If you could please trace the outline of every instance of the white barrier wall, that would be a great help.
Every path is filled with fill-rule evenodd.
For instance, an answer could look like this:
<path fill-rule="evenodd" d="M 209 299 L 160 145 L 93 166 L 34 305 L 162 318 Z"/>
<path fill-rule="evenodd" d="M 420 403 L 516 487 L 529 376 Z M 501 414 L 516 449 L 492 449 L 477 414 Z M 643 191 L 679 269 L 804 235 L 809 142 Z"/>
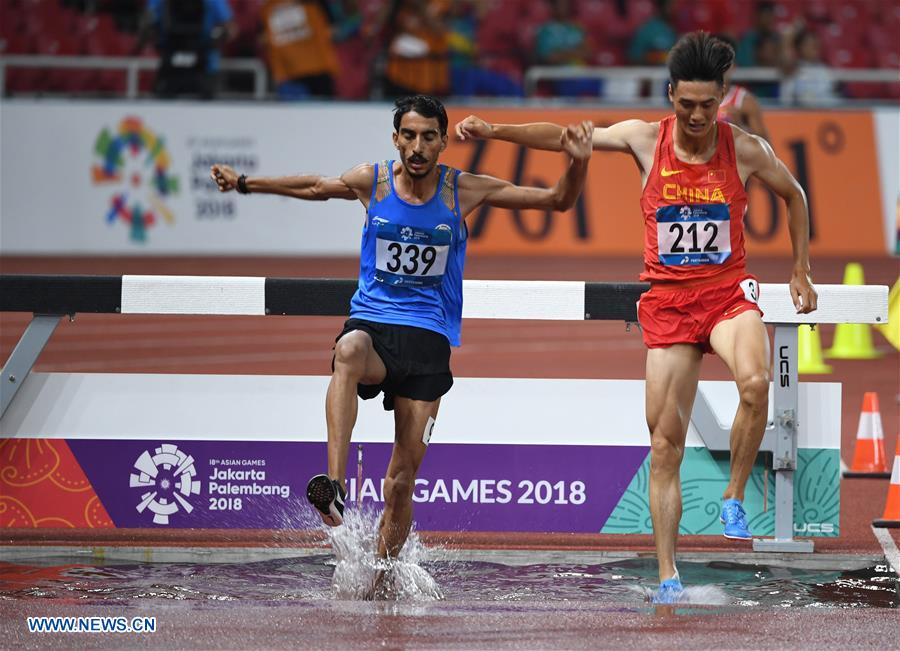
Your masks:
<path fill-rule="evenodd" d="M 358 163 L 394 157 L 390 104 L 254 104 L 67 101 L 14 99 L 0 101 L 0 254 L 195 254 L 356 255 L 364 213 L 358 201 L 302 202 L 281 197 L 246 197 L 219 193 L 207 176 L 211 162 L 225 162 L 248 174 L 278 175 L 307 172 L 337 175 Z M 894 250 L 897 229 L 899 109 L 849 112 L 770 113 L 770 126 L 776 151 L 807 188 L 814 221 L 813 254 L 876 254 Z M 574 210 L 555 218 L 536 211 L 525 216 L 497 209 L 470 217 L 472 253 L 556 255 L 639 254 L 641 243 L 637 177 L 628 156 L 595 156 L 586 191 Z M 505 143 L 492 143 L 484 149 L 451 143 L 442 160 L 450 164 L 532 184 L 551 184 L 563 172 L 561 155 L 520 151 Z M 514 121 L 550 120 L 563 123 L 589 117 L 600 125 L 632 116 L 654 121 L 664 114 L 661 110 L 557 109 L 531 110 L 449 107 L 450 124 L 474 110 L 493 120 Z M 790 254 L 783 208 L 758 194 L 751 202 L 748 235 L 750 253 Z M 851 229 L 845 215 L 853 210 L 858 214 Z M 798 124 L 814 124 L 811 132 L 797 131 Z M 618 219 L 615 231 L 608 229 L 609 219 Z"/>
<path fill-rule="evenodd" d="M 31 373 L 0 423 L 0 504 L 4 527 L 57 526 L 88 527 L 194 527 L 275 529 L 309 527 L 310 508 L 302 496 L 307 478 L 323 471 L 326 459 L 323 402 L 329 377 Z M 650 517 L 647 493 L 649 441 L 644 414 L 644 382 L 629 380 L 457 378 L 453 389 L 445 398 L 414 488 L 415 516 L 418 530 L 527 531 L 650 533 Z M 840 384 L 803 382 L 799 385 L 798 460 L 794 486 L 794 531 L 798 534 L 836 536 L 839 532 Z M 710 452 L 696 423 L 691 422 L 681 474 L 685 503 L 681 526 L 682 533 L 721 535 L 718 506 L 729 476 L 729 455 Z M 361 403 L 348 470 L 348 502 L 381 508 L 384 498 L 382 481 L 391 453 L 394 424 L 377 399 Z M 755 534 L 770 535 L 774 527 L 774 477 L 763 462 L 755 465 L 745 499 Z M 699 391 L 720 426 L 729 426 L 739 399 L 732 382 L 700 382 Z"/>

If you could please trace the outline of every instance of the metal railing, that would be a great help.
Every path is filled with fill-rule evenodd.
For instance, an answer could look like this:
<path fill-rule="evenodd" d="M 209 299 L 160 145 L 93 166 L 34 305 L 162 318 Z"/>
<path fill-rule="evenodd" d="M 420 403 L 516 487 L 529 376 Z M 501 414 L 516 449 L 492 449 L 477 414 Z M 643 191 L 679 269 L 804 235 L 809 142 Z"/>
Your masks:
<path fill-rule="evenodd" d="M 666 82 L 669 78 L 668 69 L 662 66 L 592 67 L 566 66 L 535 66 L 527 69 L 524 80 L 525 97 L 534 97 L 539 82 L 581 79 L 600 80 L 625 85 L 650 81 L 650 99 L 662 103 L 666 100 Z M 900 70 L 887 69 L 828 68 L 829 77 L 835 82 L 900 83 Z M 764 82 L 781 83 L 789 80 L 777 68 L 763 67 L 748 67 L 735 69 L 733 80 L 740 82 Z"/>
<path fill-rule="evenodd" d="M 534 66 L 527 70 L 524 77 L 525 97 L 533 97 L 540 82 L 580 79 L 604 80 L 612 86 L 605 94 L 607 99 L 638 100 L 630 90 L 644 82 L 650 82 L 650 102 L 662 104 L 666 101 L 665 84 L 669 77 L 667 69 L 661 66 L 588 67 L 571 66 Z M 154 57 L 61 56 L 46 55 L 10 55 L 0 57 L 0 93 L 6 93 L 6 69 L 13 67 L 20 68 L 121 70 L 126 72 L 125 98 L 134 99 L 139 95 L 138 77 L 141 71 L 158 69 L 159 59 Z M 224 72 L 245 72 L 253 75 L 253 98 L 264 99 L 268 96 L 268 72 L 264 62 L 255 58 L 222 58 L 219 69 Z M 828 68 L 829 76 L 836 82 L 900 83 L 900 70 L 884 69 Z M 759 67 L 738 68 L 734 74 L 734 81 L 782 83 L 786 80 L 778 69 Z M 615 95 L 623 90 L 621 98 Z"/>
<path fill-rule="evenodd" d="M 0 93 L 6 93 L 6 69 L 10 67 L 25 68 L 85 69 L 106 70 L 124 70 L 126 74 L 126 87 L 125 96 L 130 99 L 138 98 L 139 88 L 138 80 L 140 71 L 150 70 L 155 71 L 159 66 L 159 58 L 155 57 L 64 56 L 44 55 L 10 55 L 0 57 Z M 267 98 L 268 86 L 268 72 L 263 62 L 254 58 L 222 58 L 220 62 L 220 70 L 224 72 L 245 72 L 253 74 L 253 98 L 258 99 Z"/>

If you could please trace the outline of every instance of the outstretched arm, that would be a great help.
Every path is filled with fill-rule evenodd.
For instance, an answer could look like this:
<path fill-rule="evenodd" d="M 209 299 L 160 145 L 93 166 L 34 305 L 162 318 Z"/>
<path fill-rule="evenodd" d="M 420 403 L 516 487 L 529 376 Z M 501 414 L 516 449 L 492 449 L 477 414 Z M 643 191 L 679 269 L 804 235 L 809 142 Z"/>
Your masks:
<path fill-rule="evenodd" d="M 532 148 L 555 151 L 561 151 L 561 135 L 565 129 L 562 126 L 550 123 L 533 123 L 516 125 L 504 124 L 491 124 L 474 115 L 470 115 L 456 125 L 456 135 L 460 140 L 473 139 L 493 139 L 502 140 Z M 634 153 L 636 148 L 645 140 L 655 141 L 656 131 L 654 126 L 641 120 L 628 120 L 606 127 L 595 127 L 592 132 L 592 149 Z"/>
<path fill-rule="evenodd" d="M 805 192 L 780 159 L 776 157 L 770 145 L 760 137 L 744 133 L 736 134 L 735 142 L 739 164 L 744 167 L 750 174 L 754 175 L 784 200 L 788 211 L 788 225 L 792 245 L 793 263 L 792 275 L 789 285 L 792 298 L 798 313 L 807 314 L 817 309 L 817 293 L 812 282 L 809 255 L 809 221 L 808 206 Z"/>
<path fill-rule="evenodd" d="M 507 181 L 484 175 L 462 174 L 459 183 L 460 207 L 462 214 L 466 215 L 482 204 L 504 208 L 541 208 L 562 211 L 570 209 L 583 189 L 591 153 L 591 134 L 593 127 L 590 122 L 584 122 L 579 125 L 570 125 L 559 136 L 561 149 L 569 155 L 570 159 L 566 174 L 551 188 L 527 187 L 515 185 Z"/>
<path fill-rule="evenodd" d="M 246 177 L 244 185 L 249 194 L 272 194 L 307 200 L 322 201 L 334 198 L 353 200 L 358 199 L 367 204 L 371 193 L 374 172 L 372 164 L 362 164 L 337 177 L 328 177 L 317 175 L 303 175 L 279 177 Z M 228 165 L 212 165 L 210 175 L 222 193 L 237 189 L 239 176 L 235 170 Z"/>
<path fill-rule="evenodd" d="M 748 93 L 744 100 L 742 107 L 744 114 L 748 131 L 755 135 L 759 136 L 768 142 L 770 137 L 765 124 L 761 107 L 756 97 Z"/>

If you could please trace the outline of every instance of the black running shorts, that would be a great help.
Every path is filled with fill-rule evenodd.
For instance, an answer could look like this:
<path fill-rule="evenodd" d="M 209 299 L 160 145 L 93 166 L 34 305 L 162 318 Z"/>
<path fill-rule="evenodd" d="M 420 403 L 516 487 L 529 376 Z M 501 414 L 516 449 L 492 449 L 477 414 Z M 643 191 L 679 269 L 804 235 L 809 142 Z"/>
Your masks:
<path fill-rule="evenodd" d="M 371 399 L 384 392 L 384 410 L 393 411 L 395 396 L 431 402 L 436 400 L 448 392 L 454 382 L 449 364 L 451 351 L 448 339 L 442 334 L 426 329 L 410 326 L 380 323 L 352 318 L 346 321 L 342 330 L 335 341 L 354 330 L 364 331 L 371 337 L 375 351 L 384 363 L 387 373 L 383 382 L 377 385 L 358 384 L 357 393 L 363 399 Z"/>

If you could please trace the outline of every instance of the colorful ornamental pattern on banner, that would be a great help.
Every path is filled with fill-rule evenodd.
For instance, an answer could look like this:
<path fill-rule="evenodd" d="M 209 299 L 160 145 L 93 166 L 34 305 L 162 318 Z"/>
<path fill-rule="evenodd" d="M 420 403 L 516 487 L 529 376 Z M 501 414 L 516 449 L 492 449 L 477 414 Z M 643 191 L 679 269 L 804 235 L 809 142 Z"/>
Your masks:
<path fill-rule="evenodd" d="M 37 439 L 2 439 L 0 443 L 0 527 L 17 528 L 49 527 L 54 528 L 111 528 L 115 526 L 90 482 L 64 440 Z"/>
<path fill-rule="evenodd" d="M 160 218 L 170 225 L 175 221 L 174 214 L 164 201 L 169 195 L 176 194 L 179 188 L 178 179 L 170 173 L 170 157 L 163 138 L 145 126 L 139 117 L 130 116 L 123 119 L 114 133 L 104 127 L 97 137 L 94 147 L 95 161 L 92 167 L 92 180 L 94 184 L 113 188 L 105 218 L 109 225 L 124 222 L 129 228 L 129 236 L 132 241 L 143 244 L 147 238 L 147 230 L 156 225 Z"/>

